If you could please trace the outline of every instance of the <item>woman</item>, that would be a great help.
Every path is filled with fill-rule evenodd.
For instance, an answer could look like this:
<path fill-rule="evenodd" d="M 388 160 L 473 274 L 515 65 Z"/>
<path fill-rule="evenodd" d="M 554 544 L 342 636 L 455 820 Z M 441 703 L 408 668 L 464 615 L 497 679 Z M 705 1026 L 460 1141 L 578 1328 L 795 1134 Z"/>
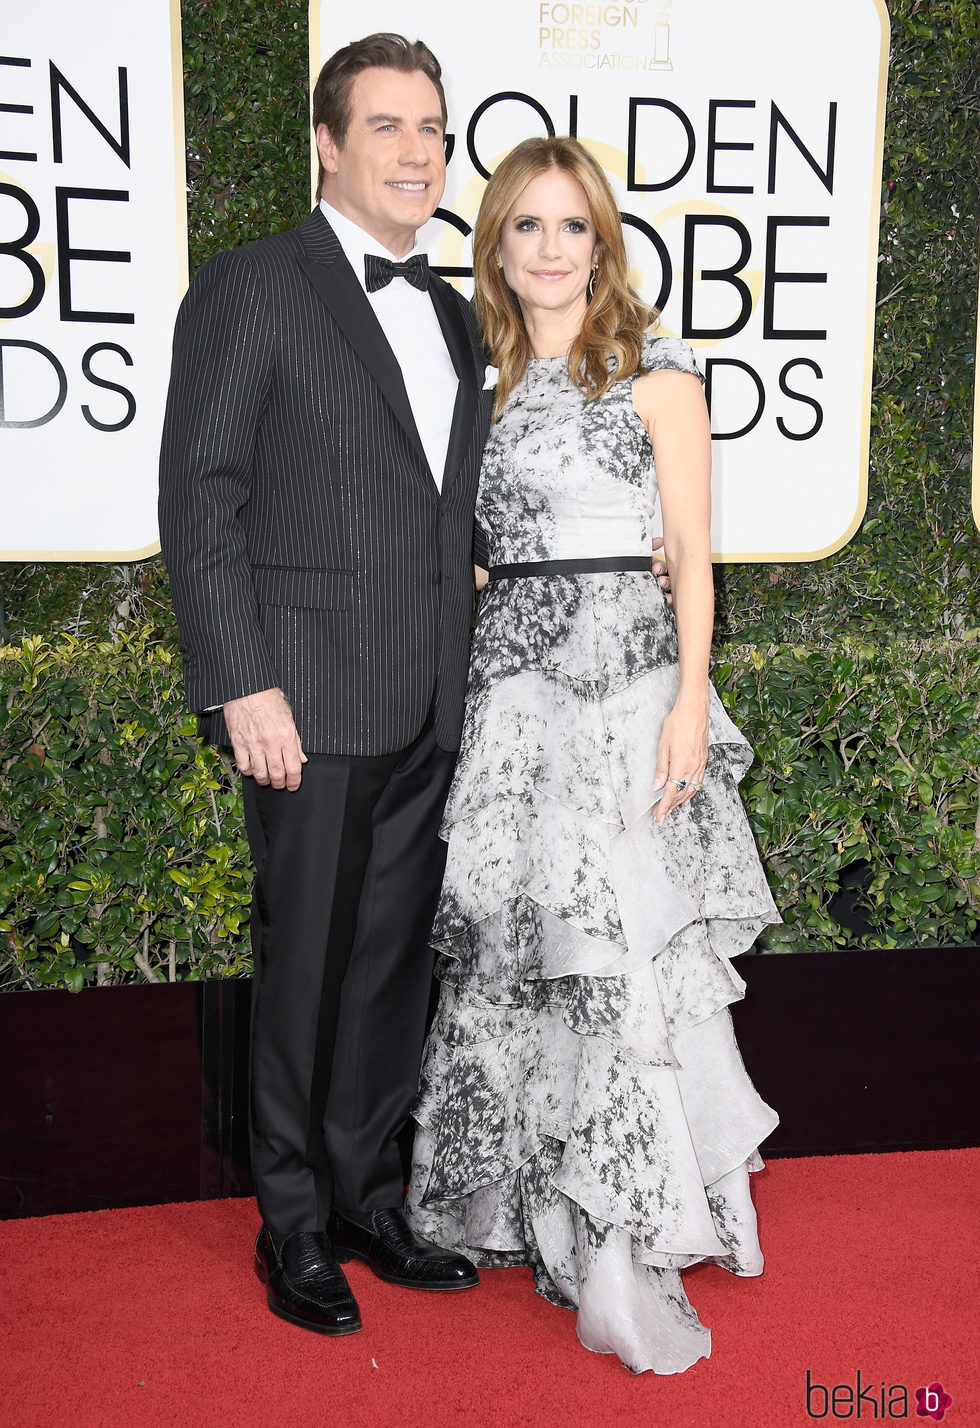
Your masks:
<path fill-rule="evenodd" d="M 713 605 L 709 547 L 709 427 L 696 366 L 686 343 L 646 333 L 651 315 L 631 289 L 616 202 L 598 164 L 571 138 L 523 142 L 500 164 L 486 190 L 473 241 L 477 312 L 499 379 L 477 506 L 493 565 L 475 631 L 464 741 L 444 823 L 449 862 L 435 928 L 442 996 L 423 1066 L 409 1212 L 419 1233 L 487 1265 L 531 1264 L 538 1291 L 553 1303 L 578 1308 L 578 1334 L 588 1349 L 616 1353 L 632 1371 L 679 1372 L 709 1352 L 710 1340 L 681 1288 L 680 1269 L 706 1259 L 745 1276 L 762 1272 L 747 1172 L 761 1167 L 756 1148 L 777 1122 L 750 1085 L 734 1043 L 727 1008 L 744 990 L 728 959 L 749 947 L 762 927 L 778 920 L 736 790 L 752 756 L 707 681 Z M 677 625 L 650 570 L 651 526 L 659 489 Z"/>

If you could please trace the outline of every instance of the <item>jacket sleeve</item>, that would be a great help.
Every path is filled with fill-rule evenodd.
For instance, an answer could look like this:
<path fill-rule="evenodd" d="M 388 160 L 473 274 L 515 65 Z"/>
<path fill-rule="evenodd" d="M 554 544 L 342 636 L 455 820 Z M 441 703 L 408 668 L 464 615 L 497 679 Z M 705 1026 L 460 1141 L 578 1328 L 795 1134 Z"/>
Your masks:
<path fill-rule="evenodd" d="M 464 307 L 466 320 L 472 346 L 479 379 L 481 383 L 485 380 L 488 358 L 480 336 L 473 303 L 466 303 Z M 490 552 L 488 536 L 479 522 L 474 522 L 472 558 L 474 564 L 487 570 L 490 566 Z M 493 393 L 483 390 L 480 395 L 482 407 L 481 418 L 484 424 L 484 431 L 489 423 L 489 415 L 492 405 Z"/>
<path fill-rule="evenodd" d="M 473 564 L 485 569 L 490 569 L 490 557 L 488 537 L 480 524 L 475 521 L 474 526 L 472 553 Z"/>
<path fill-rule="evenodd" d="M 217 254 L 197 275 L 179 311 L 174 338 L 173 363 L 161 445 L 159 510 L 161 547 L 167 564 L 183 655 L 186 699 L 197 712 L 279 683 L 259 621 L 242 517 L 250 497 L 256 436 L 270 384 L 271 356 L 268 311 L 260 275 L 245 252 Z"/>

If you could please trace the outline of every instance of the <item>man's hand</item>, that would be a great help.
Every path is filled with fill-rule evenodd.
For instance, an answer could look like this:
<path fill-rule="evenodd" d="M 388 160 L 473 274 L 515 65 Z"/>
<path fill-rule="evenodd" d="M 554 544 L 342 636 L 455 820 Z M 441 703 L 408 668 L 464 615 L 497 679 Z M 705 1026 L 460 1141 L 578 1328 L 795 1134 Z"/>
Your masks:
<path fill-rule="evenodd" d="M 652 559 L 652 570 L 657 578 L 668 604 L 672 604 L 671 586 L 668 566 L 665 560 Z M 653 539 L 652 546 L 654 551 L 663 550 L 665 540 L 661 537 Z"/>
<path fill-rule="evenodd" d="M 226 702 L 223 709 L 238 769 L 242 775 L 254 777 L 257 783 L 294 791 L 300 786 L 302 765 L 308 759 L 302 749 L 290 707 L 281 689 L 272 688 Z"/>

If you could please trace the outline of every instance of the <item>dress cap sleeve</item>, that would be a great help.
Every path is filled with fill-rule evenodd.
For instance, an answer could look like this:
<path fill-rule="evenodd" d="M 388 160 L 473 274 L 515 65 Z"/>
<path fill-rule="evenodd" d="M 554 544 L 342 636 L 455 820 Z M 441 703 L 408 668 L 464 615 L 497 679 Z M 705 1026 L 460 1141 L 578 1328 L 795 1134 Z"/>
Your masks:
<path fill-rule="evenodd" d="M 661 336 L 648 332 L 644 340 L 642 356 L 642 368 L 643 372 L 665 369 L 682 371 L 698 376 L 703 385 L 704 377 L 698 366 L 691 345 L 681 338 Z"/>

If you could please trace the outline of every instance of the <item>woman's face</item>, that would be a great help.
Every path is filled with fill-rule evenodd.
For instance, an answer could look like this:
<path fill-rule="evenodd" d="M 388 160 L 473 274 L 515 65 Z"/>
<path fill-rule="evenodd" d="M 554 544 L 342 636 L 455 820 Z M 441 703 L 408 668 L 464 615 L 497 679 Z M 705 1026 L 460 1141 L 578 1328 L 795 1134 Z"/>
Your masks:
<path fill-rule="evenodd" d="M 551 168 L 538 175 L 526 186 L 505 218 L 497 251 L 505 279 L 517 297 L 525 316 L 545 311 L 559 315 L 577 316 L 580 326 L 587 302 L 586 291 L 596 250 L 596 233 L 585 191 L 577 180 L 561 169 Z"/>

